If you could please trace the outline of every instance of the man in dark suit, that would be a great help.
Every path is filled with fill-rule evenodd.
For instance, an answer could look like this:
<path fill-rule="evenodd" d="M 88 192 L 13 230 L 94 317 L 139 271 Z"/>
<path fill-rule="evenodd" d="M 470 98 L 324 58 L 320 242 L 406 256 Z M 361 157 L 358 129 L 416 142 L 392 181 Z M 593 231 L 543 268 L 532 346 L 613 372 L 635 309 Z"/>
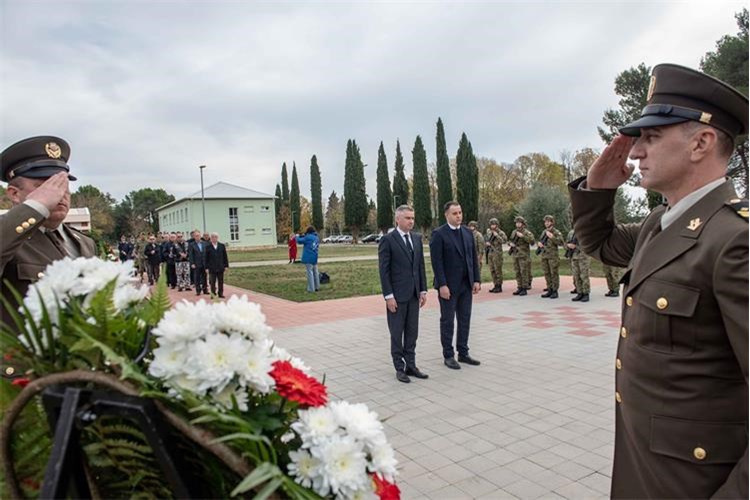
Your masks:
<path fill-rule="evenodd" d="M 2 295 L 15 307 L 16 301 L 6 285 L 5 280 L 24 297 L 28 287 L 42 277 L 46 266 L 55 261 L 68 257 L 93 257 L 96 253 L 95 244 L 88 236 L 63 223 L 70 208 L 69 180 L 76 180 L 69 172 L 68 160 L 70 156 L 70 148 L 66 141 L 56 137 L 44 136 L 30 138 L 11 145 L 0 154 L 0 180 L 8 183 L 7 195 L 13 206 L 6 214 L 0 217 L 0 288 Z M 2 375 L 11 377 L 19 374 L 19 369 L 2 357 Z M 14 323 L 4 307 L 0 306 L 0 320 L 11 327 Z"/>
<path fill-rule="evenodd" d="M 196 295 L 200 295 L 201 293 L 208 294 L 204 257 L 205 250 L 209 243 L 204 242 L 201 238 L 201 233 L 197 230 L 192 231 L 193 240 L 190 241 L 188 249 L 188 257 L 194 278 L 194 282 L 196 289 Z"/>
<path fill-rule="evenodd" d="M 381 238 L 378 249 L 380 281 L 387 308 L 387 320 L 391 338 L 391 353 L 398 381 L 410 383 L 410 375 L 423 380 L 429 377 L 417 368 L 415 360 L 415 351 L 418 332 L 419 309 L 426 303 L 427 291 L 422 239 L 420 234 L 412 232 L 414 224 L 414 210 L 405 204 L 397 208 L 395 216 L 397 228 Z"/>
<path fill-rule="evenodd" d="M 208 272 L 209 276 L 210 290 L 212 295 L 216 294 L 216 283 L 218 279 L 218 298 L 224 298 L 223 290 L 224 276 L 225 270 L 229 267 L 228 258 L 225 245 L 218 241 L 219 234 L 214 232 L 210 234 L 210 241 L 204 251 L 204 267 Z"/>
<path fill-rule="evenodd" d="M 444 210 L 447 223 L 434 230 L 430 244 L 431 262 L 434 274 L 434 287 L 438 290 L 441 313 L 440 322 L 440 331 L 445 365 L 452 369 L 461 368 L 454 358 L 453 338 L 454 334 L 454 317 L 457 323 L 456 340 L 456 347 L 459 362 L 471 365 L 480 365 L 479 361 L 469 356 L 468 342 L 473 295 L 481 290 L 479 269 L 473 236 L 469 229 L 461 225 L 463 216 L 461 207 L 455 200 L 445 203 Z"/>
<path fill-rule="evenodd" d="M 748 100 L 744 95 L 720 81 L 689 68 L 668 64 L 654 66 L 647 102 L 640 119 L 625 126 L 588 171 L 588 176 L 572 182 L 570 188 L 575 231 L 583 251 L 604 263 L 627 268 L 622 278 L 624 299 L 615 365 L 615 441 L 611 493 L 612 498 L 748 498 L 748 202 L 737 197 L 732 182 L 725 177 L 737 135 L 748 134 Z M 642 186 L 663 194 L 667 203 L 656 208 L 640 224 L 615 224 L 614 202 L 617 189 L 631 176 L 634 167 L 627 163 L 628 157 L 639 161 Z"/>
<path fill-rule="evenodd" d="M 148 242 L 145 246 L 143 252 L 146 262 L 149 285 L 152 285 L 159 280 L 160 272 L 160 266 L 162 259 L 160 246 L 156 242 L 156 237 L 151 233 L 148 237 Z"/>

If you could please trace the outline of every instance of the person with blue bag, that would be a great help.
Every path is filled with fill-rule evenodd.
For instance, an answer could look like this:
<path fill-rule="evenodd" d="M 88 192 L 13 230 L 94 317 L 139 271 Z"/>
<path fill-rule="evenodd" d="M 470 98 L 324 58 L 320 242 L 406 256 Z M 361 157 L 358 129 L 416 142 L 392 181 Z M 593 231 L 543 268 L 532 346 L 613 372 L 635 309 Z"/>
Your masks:
<path fill-rule="evenodd" d="M 300 235 L 296 236 L 297 243 L 304 245 L 301 262 L 305 265 L 307 278 L 307 292 L 317 292 L 320 288 L 320 280 L 317 266 L 319 245 L 320 241 L 315 228 L 312 226 L 308 226 L 304 235 Z"/>

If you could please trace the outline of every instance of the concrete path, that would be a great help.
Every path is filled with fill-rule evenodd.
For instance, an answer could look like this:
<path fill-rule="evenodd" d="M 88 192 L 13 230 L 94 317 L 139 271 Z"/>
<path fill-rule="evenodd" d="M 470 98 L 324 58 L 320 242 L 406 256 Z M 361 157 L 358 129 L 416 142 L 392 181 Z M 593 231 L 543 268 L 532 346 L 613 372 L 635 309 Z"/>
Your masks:
<path fill-rule="evenodd" d="M 613 375 L 620 300 L 603 297 L 607 289 L 603 279 L 592 279 L 592 301 L 584 304 L 570 302 L 571 277 L 562 277 L 561 299 L 553 300 L 539 298 L 544 280 L 534 279 L 535 287 L 527 297 L 511 296 L 511 282 L 503 294 L 488 294 L 488 283 L 474 299 L 470 343 L 471 355 L 482 361 L 481 367 L 465 366 L 457 372 L 443 366 L 439 338 L 439 309 L 435 290 L 429 292 L 428 303 L 421 315 L 417 357 L 418 366 L 431 377 L 406 384 L 397 381 L 390 361 L 389 340 L 382 297 L 374 296 L 306 303 L 295 303 L 227 286 L 226 294 L 243 293 L 261 304 L 278 344 L 304 359 L 319 378 L 324 376 L 332 396 L 367 404 L 385 420 L 387 435 L 397 451 L 400 467 L 399 483 L 404 499 L 523 498 L 604 498 L 608 496 L 613 445 L 614 416 Z M 173 299 L 196 299 L 193 293 L 172 293 Z"/>

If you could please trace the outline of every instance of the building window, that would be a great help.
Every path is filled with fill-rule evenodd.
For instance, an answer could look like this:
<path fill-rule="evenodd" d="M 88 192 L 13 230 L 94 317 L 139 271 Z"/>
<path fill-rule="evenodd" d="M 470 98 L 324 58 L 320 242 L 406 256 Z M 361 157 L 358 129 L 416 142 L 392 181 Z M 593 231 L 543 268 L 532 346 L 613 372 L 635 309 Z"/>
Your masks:
<path fill-rule="evenodd" d="M 255 229 L 253 228 L 246 228 L 245 230 L 246 234 L 251 236 L 254 235 L 255 235 Z"/>
<path fill-rule="evenodd" d="M 254 206 L 244 206 L 244 212 L 247 213 L 253 213 L 254 211 Z"/>
<path fill-rule="evenodd" d="M 260 206 L 260 212 L 270 212 L 270 206 Z"/>
<path fill-rule="evenodd" d="M 230 237 L 230 241 L 239 241 L 239 229 L 238 212 L 238 208 L 234 207 L 229 207 L 229 219 Z"/>
<path fill-rule="evenodd" d="M 262 234 L 265 235 L 270 235 L 271 233 L 271 228 L 263 228 L 262 230 Z"/>

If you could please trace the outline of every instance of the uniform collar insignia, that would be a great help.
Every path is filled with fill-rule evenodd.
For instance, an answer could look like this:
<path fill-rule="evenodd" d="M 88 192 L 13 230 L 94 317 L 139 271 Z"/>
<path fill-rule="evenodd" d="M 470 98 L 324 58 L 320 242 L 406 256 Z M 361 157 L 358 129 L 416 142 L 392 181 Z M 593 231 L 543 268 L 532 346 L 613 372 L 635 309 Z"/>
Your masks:
<path fill-rule="evenodd" d="M 692 219 L 687 227 L 689 229 L 693 231 L 695 231 L 702 223 L 701 219 L 699 218 L 694 218 L 696 219 Z"/>

